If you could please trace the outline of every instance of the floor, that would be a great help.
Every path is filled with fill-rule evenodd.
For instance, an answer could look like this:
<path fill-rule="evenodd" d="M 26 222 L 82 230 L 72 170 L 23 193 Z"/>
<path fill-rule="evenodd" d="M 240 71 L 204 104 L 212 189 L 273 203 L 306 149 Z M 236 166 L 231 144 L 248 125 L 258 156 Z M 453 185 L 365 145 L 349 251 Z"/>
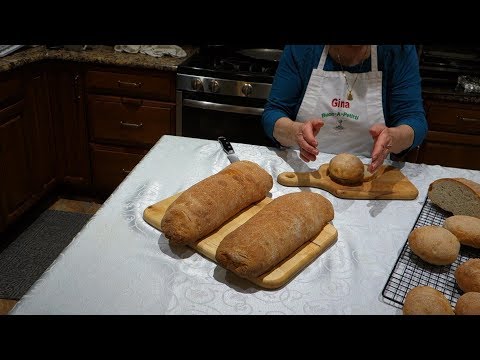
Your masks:
<path fill-rule="evenodd" d="M 90 214 L 95 214 L 100 207 L 102 205 L 94 202 L 76 201 L 77 200 L 62 199 L 58 199 L 49 209 L 55 210 L 59 210 L 63 211 L 83 213 Z M 4 299 L 0 299 L 0 315 L 5 315 L 13 308 L 17 301 L 15 300 Z"/>

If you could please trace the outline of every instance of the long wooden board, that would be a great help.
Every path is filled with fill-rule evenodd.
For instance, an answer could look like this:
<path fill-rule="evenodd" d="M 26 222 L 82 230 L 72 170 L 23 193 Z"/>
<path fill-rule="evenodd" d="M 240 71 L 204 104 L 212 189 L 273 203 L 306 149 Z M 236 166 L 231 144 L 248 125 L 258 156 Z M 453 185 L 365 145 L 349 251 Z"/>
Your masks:
<path fill-rule="evenodd" d="M 327 191 L 336 197 L 350 199 L 383 199 L 412 200 L 417 198 L 418 194 L 418 190 L 399 169 L 389 165 L 382 165 L 370 180 L 365 181 L 360 185 L 350 186 L 339 184 L 331 179 L 328 175 L 328 168 L 329 164 L 322 164 L 318 171 L 306 172 L 284 172 L 278 175 L 277 179 L 278 183 L 285 186 L 308 187 L 316 187 Z"/>
<path fill-rule="evenodd" d="M 276 289 L 286 284 L 320 255 L 336 242 L 338 233 L 333 224 L 327 224 L 317 237 L 305 244 L 290 256 L 270 271 L 257 278 L 253 278 L 247 279 L 261 287 L 269 289 Z M 215 262 L 215 256 L 217 248 L 224 237 L 244 223 L 260 210 L 267 204 L 273 200 L 269 198 L 265 199 L 251 206 L 235 216 L 228 221 L 221 227 L 190 247 Z M 144 210 L 143 217 L 146 222 L 157 229 L 161 231 L 161 222 L 167 208 L 181 194 L 177 194 L 152 205 Z"/>

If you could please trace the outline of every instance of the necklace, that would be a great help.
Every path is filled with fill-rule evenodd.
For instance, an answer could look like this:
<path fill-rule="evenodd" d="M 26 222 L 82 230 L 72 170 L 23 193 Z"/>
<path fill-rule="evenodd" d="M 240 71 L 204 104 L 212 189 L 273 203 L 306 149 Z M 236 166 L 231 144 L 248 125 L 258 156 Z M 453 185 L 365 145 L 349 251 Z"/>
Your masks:
<path fill-rule="evenodd" d="M 347 77 L 343 68 L 341 59 L 340 58 L 340 54 L 341 53 L 337 52 L 337 58 L 341 68 L 343 76 L 344 76 L 347 86 L 347 93 L 348 91 L 347 98 L 349 100 L 353 100 L 353 98 L 352 91 L 354 87 L 358 77 L 359 73 L 356 74 L 353 84 L 350 87 Z M 369 47 L 367 46 L 361 63 L 360 70 L 361 72 L 363 69 L 363 65 L 367 55 L 368 49 Z"/>

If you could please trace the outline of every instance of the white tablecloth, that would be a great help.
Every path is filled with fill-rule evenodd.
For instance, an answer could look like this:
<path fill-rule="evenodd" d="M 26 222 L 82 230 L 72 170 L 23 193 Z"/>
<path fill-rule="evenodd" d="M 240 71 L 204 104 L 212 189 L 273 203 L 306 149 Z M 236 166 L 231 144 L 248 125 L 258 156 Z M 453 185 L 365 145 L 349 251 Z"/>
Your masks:
<path fill-rule="evenodd" d="M 165 135 L 142 160 L 50 267 L 15 306 L 10 314 L 400 314 L 401 310 L 385 302 L 381 293 L 395 262 L 424 203 L 429 184 L 439 177 L 464 177 L 479 182 L 480 171 L 406 163 L 396 163 L 419 190 L 418 199 L 409 201 L 391 200 L 347 200 L 337 198 L 325 191 L 314 188 L 285 187 L 275 182 L 278 174 L 285 171 L 311 171 L 328 162 L 333 155 L 321 154 L 315 162 L 307 164 L 300 160 L 296 151 L 233 143 L 234 148 L 240 159 L 255 161 L 274 177 L 272 198 L 300 190 L 318 192 L 331 201 L 335 211 L 334 225 L 338 231 L 338 241 L 283 288 L 276 290 L 263 290 L 235 276 L 188 248 L 180 250 L 171 248 L 161 233 L 147 224 L 142 217 L 143 210 L 148 206 L 174 194 L 223 169 L 229 162 L 218 142 Z"/>

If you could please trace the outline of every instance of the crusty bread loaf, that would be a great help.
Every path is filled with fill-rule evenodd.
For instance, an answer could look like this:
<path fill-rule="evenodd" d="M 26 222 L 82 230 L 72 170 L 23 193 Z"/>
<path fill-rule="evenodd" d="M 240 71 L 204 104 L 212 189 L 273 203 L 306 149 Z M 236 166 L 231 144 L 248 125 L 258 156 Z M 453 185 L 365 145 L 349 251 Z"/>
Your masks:
<path fill-rule="evenodd" d="M 413 253 L 415 254 L 428 263 L 436 265 L 445 265 L 452 264 L 457 259 L 460 248 L 460 244 L 455 235 L 444 228 L 439 226 L 423 226 L 415 229 L 408 235 L 408 243 Z"/>
<path fill-rule="evenodd" d="M 418 286 L 411 289 L 407 294 L 404 301 L 403 310 L 403 315 L 454 315 L 454 312 L 450 303 L 446 297 L 439 291 L 429 286 Z"/>
<path fill-rule="evenodd" d="M 476 258 L 474 259 L 470 259 L 466 261 L 459 265 L 455 272 L 455 278 L 458 285 L 460 289 L 464 291 L 465 293 L 470 292 L 480 292 L 480 259 Z"/>
<path fill-rule="evenodd" d="M 476 248 L 480 248 L 480 218 L 464 215 L 455 215 L 446 219 L 443 226 L 455 235 L 461 244 L 469 246 Z"/>
<path fill-rule="evenodd" d="M 351 185 L 362 184 L 364 177 L 364 165 L 360 159 L 356 156 L 351 154 L 345 153 L 341 153 L 332 158 L 329 163 L 328 174 L 332 180 L 338 183 L 347 185 Z"/>
<path fill-rule="evenodd" d="M 167 208 L 161 223 L 161 229 L 167 239 L 173 244 L 192 244 L 199 240 L 216 229 L 233 216 L 250 205 L 265 198 L 273 184 L 272 176 L 255 163 L 248 161 L 237 161 L 219 172 L 197 183 L 186 190 Z"/>
<path fill-rule="evenodd" d="M 431 183 L 428 190 L 428 197 L 437 206 L 456 215 L 468 215 L 480 218 L 480 184 L 464 178 L 442 178 Z"/>
<path fill-rule="evenodd" d="M 327 223 L 333 219 L 334 215 L 333 207 L 329 200 L 319 194 L 308 192 L 300 192 L 280 196 L 272 201 L 246 222 L 224 238 L 217 249 L 216 260 L 220 265 L 242 277 L 250 278 L 257 277 L 270 270 L 306 242 L 317 236 Z"/>
<path fill-rule="evenodd" d="M 462 295 L 457 301 L 455 307 L 455 311 L 456 315 L 480 315 L 480 292 L 469 292 Z"/>

